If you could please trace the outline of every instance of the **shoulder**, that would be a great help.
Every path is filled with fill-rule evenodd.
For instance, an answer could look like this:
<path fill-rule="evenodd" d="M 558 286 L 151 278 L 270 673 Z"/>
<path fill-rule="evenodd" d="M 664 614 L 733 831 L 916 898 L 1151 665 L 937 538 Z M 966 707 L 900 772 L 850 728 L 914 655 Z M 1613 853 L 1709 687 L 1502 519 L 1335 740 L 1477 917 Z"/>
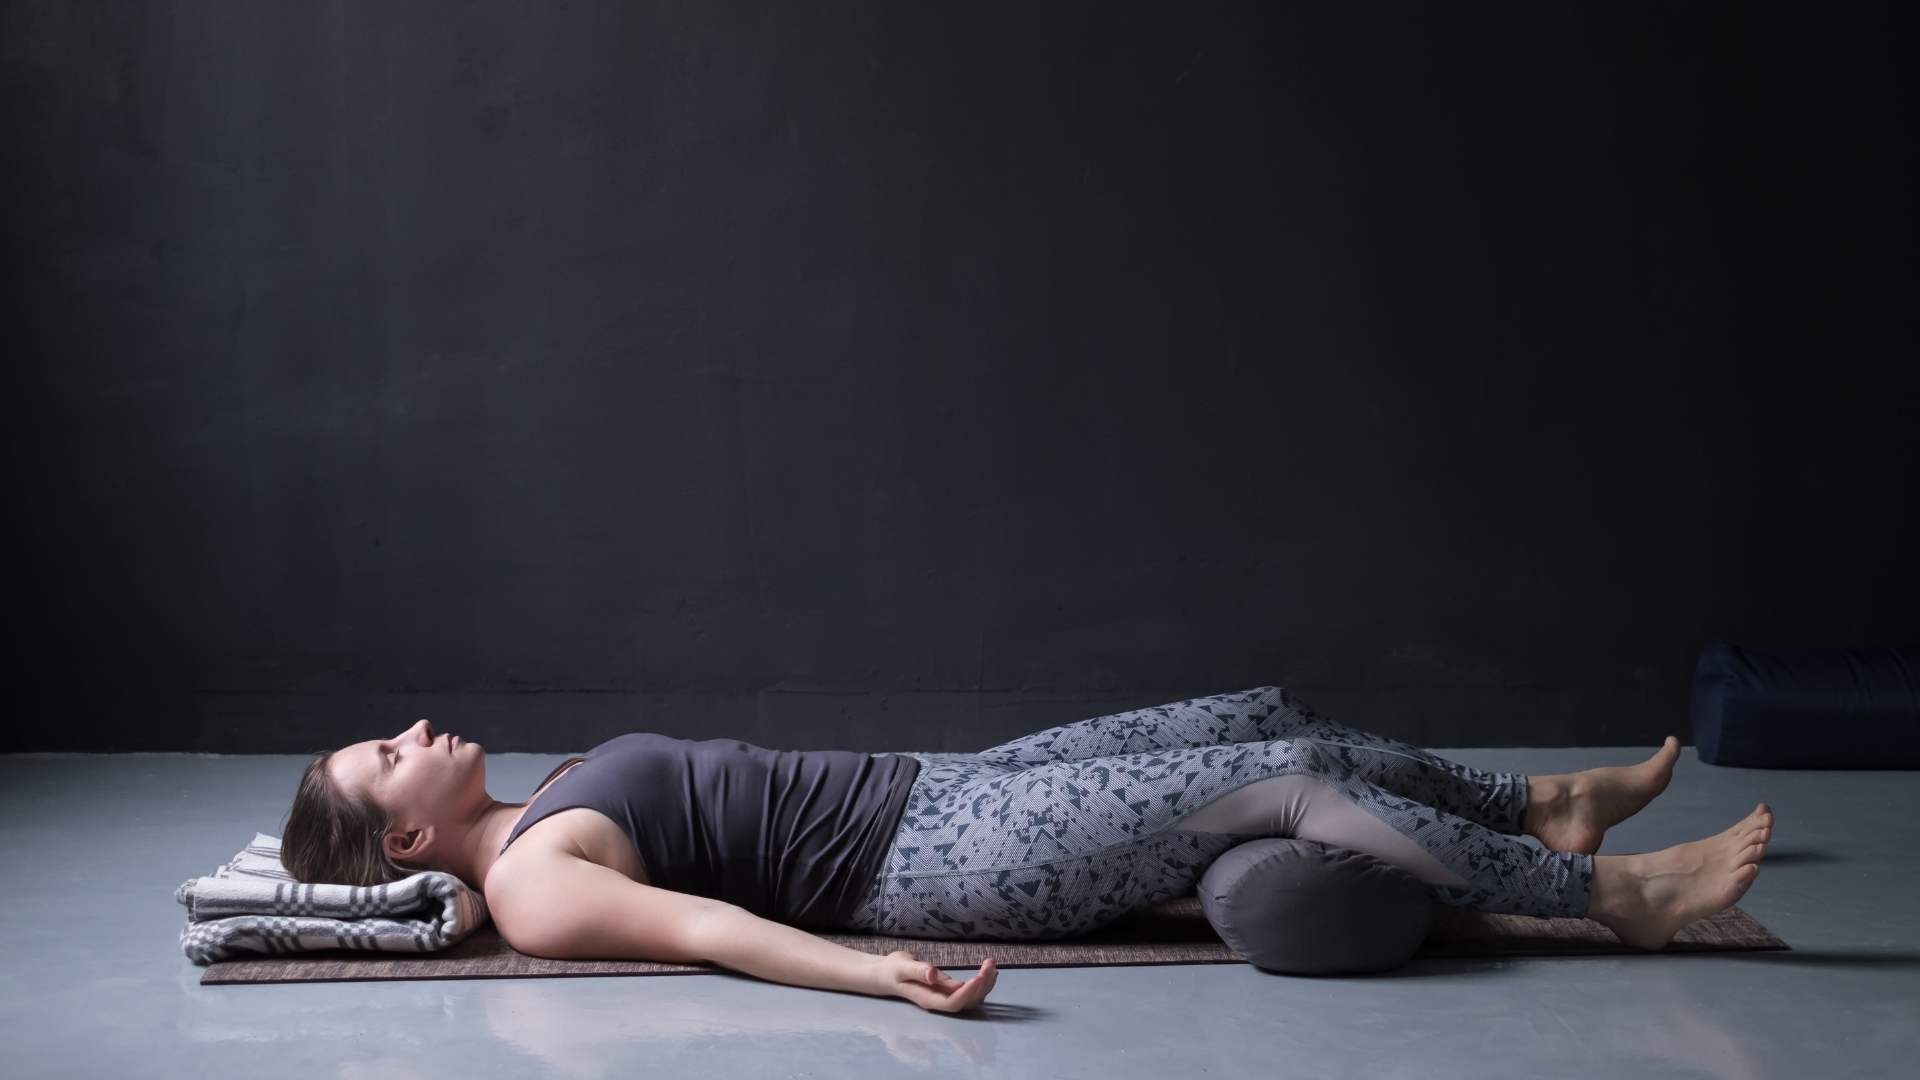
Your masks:
<path fill-rule="evenodd" d="M 647 880 L 645 869 L 629 838 L 611 818 L 591 808 L 575 807 L 553 813 L 527 828 L 491 866 L 483 888 L 491 903 L 496 895 L 545 880 L 555 859 L 576 859 L 611 869 L 643 885 Z"/>

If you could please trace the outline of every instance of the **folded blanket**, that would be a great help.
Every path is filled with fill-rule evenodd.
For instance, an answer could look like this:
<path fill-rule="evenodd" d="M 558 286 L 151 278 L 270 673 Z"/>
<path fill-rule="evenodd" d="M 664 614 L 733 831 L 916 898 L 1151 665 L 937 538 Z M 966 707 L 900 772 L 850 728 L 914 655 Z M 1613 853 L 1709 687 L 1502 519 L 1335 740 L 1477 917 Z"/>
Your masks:
<path fill-rule="evenodd" d="M 489 919 L 484 898 L 451 874 L 424 871 L 393 883 L 369 887 L 297 883 L 280 864 L 280 839 L 258 834 L 245 849 L 211 875 L 186 882 L 176 891 L 176 900 L 188 908 L 188 922 L 181 935 L 182 950 L 194 963 L 207 964 L 248 952 L 277 954 L 332 949 L 432 952 L 459 942 Z"/>

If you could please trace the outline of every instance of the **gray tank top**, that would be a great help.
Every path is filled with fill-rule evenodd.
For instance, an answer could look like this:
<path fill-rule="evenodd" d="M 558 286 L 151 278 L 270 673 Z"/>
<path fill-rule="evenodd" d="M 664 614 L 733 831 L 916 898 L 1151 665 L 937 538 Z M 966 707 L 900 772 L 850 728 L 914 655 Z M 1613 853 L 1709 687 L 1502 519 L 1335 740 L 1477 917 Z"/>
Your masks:
<path fill-rule="evenodd" d="M 650 734 L 629 734 L 604 743 L 555 780 L 530 803 L 502 850 L 533 824 L 561 810 L 586 807 L 608 816 L 630 837 L 651 885 L 732 903 L 763 917 L 796 926 L 843 927 L 866 897 L 886 858 L 919 767 L 913 757 L 832 751 L 774 752 L 732 740 L 688 741 Z"/>

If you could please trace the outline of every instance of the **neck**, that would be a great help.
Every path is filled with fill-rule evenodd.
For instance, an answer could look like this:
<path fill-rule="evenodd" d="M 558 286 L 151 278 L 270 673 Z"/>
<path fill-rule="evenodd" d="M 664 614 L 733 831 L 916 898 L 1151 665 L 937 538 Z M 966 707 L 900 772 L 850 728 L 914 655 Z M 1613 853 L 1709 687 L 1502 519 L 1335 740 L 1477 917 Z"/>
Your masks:
<path fill-rule="evenodd" d="M 435 860 L 436 868 L 453 874 L 475 888 L 483 888 L 488 873 L 499 856 L 503 845 L 525 811 L 526 803 L 504 803 L 489 798 L 485 804 L 470 816 L 456 844 L 440 858 Z"/>

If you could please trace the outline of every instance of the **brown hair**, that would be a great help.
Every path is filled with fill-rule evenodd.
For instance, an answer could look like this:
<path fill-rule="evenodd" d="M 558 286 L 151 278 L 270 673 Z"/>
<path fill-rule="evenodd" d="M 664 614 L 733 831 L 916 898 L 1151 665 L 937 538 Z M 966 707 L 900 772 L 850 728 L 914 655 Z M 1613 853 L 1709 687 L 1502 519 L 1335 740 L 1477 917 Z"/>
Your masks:
<path fill-rule="evenodd" d="M 299 882 L 369 886 L 396 881 L 413 873 L 386 854 L 383 842 L 393 823 L 389 814 L 362 794 L 352 794 L 342 789 L 327 770 L 332 751 L 318 755 L 304 771 L 282 837 L 281 860 L 288 872 Z"/>

